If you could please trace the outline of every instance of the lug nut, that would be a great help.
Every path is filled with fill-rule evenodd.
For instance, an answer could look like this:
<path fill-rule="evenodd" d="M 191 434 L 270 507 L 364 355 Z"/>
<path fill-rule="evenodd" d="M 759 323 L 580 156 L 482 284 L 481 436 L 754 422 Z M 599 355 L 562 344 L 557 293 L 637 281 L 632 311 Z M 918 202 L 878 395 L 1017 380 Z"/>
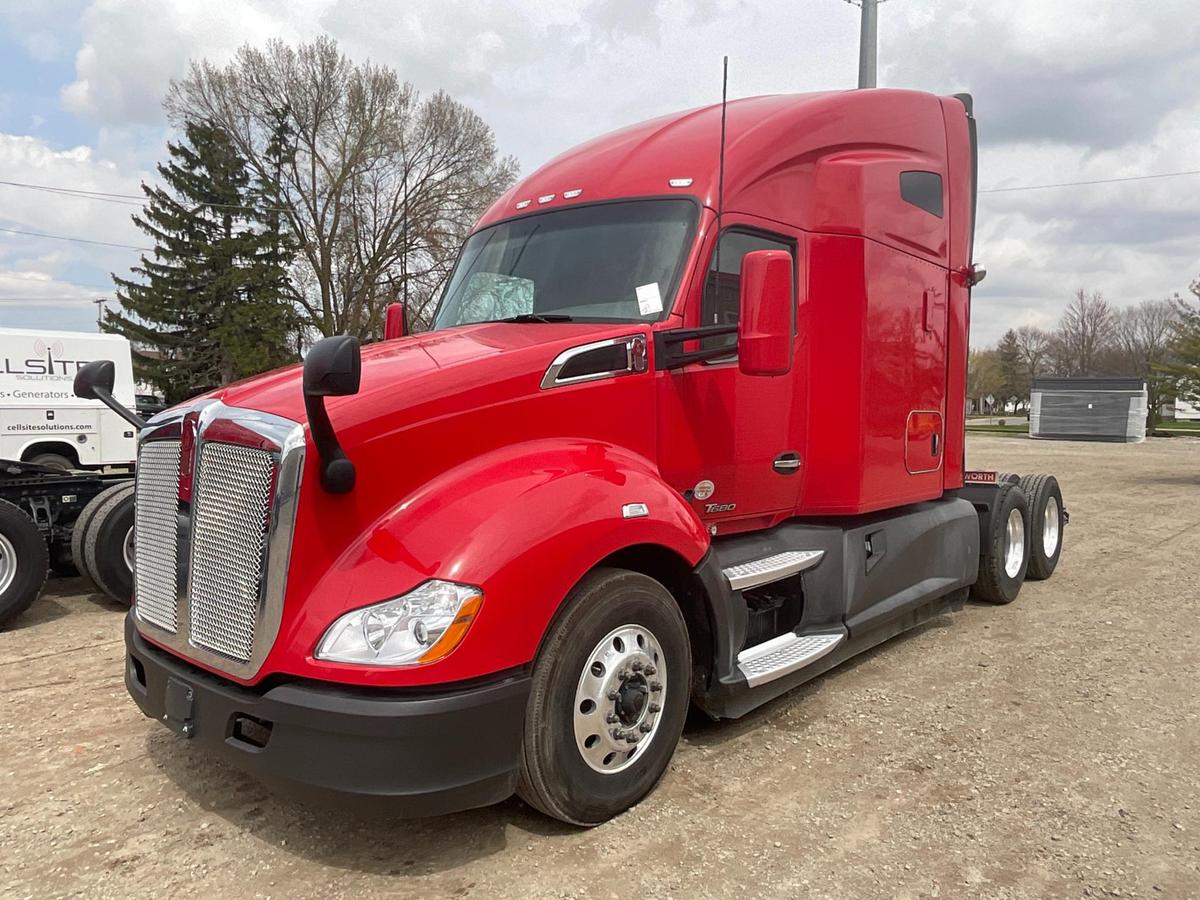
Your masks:
<path fill-rule="evenodd" d="M 650 683 L 649 687 L 652 692 L 659 692 L 662 690 L 662 686 L 661 682 L 654 681 Z"/>
<path fill-rule="evenodd" d="M 639 725 L 639 731 L 644 734 L 649 733 L 652 728 L 651 724 L 644 722 Z"/>
<path fill-rule="evenodd" d="M 637 672 L 643 669 L 644 665 L 643 661 L 639 660 L 636 660 L 631 663 L 631 667 L 634 672 Z"/>
<path fill-rule="evenodd" d="M 648 706 L 648 710 L 651 714 L 661 712 L 661 705 L 654 703 L 650 703 Z"/>
<path fill-rule="evenodd" d="M 606 723 L 611 724 L 615 724 L 619 721 L 619 717 L 614 713 L 610 713 L 605 716 Z"/>
<path fill-rule="evenodd" d="M 607 697 L 609 700 L 616 701 L 620 699 L 620 692 L 614 689 L 608 692 Z"/>
<path fill-rule="evenodd" d="M 611 735 L 614 740 L 622 740 L 625 735 L 621 728 L 615 728 L 611 730 Z"/>
<path fill-rule="evenodd" d="M 630 732 L 625 735 L 625 739 L 627 743 L 631 744 L 635 744 L 639 742 L 641 738 L 641 735 L 633 732 Z"/>
<path fill-rule="evenodd" d="M 652 676 L 656 674 L 656 667 L 651 664 L 647 664 L 644 669 L 644 674 L 648 676 Z"/>

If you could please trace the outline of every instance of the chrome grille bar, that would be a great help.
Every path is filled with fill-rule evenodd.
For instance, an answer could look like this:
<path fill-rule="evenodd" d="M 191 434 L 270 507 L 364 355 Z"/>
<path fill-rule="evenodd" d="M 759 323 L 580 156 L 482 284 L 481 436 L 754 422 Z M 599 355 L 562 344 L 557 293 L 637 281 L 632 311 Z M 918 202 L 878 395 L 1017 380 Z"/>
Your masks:
<path fill-rule="evenodd" d="M 262 590 L 263 568 L 276 463 L 273 455 L 265 450 L 223 443 L 204 443 L 197 470 L 189 576 L 190 642 L 244 663 L 251 657 Z"/>
<path fill-rule="evenodd" d="M 138 549 L 134 559 L 138 630 L 188 659 L 241 678 L 252 678 L 259 672 L 274 643 L 281 623 L 294 526 L 305 455 L 305 431 L 298 422 L 259 411 L 227 406 L 214 399 L 202 399 L 188 407 L 176 407 L 152 418 L 142 430 L 136 508 Z M 179 498 L 179 467 L 191 466 L 190 500 Z M 194 452 L 180 452 L 182 447 L 194 439 Z"/>
<path fill-rule="evenodd" d="M 178 440 L 160 440 L 144 443 L 138 456 L 135 498 L 135 545 L 137 549 L 134 570 L 134 589 L 136 616 L 171 633 L 177 632 L 178 535 L 176 517 L 178 506 L 178 481 L 181 445 Z"/>

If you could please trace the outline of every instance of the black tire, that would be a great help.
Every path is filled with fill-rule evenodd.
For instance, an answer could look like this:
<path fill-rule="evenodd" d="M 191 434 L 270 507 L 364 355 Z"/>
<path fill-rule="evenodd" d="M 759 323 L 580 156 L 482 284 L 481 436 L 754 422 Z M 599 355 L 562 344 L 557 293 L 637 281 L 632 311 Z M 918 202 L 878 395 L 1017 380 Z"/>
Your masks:
<path fill-rule="evenodd" d="M 975 598 L 997 604 L 1007 604 L 1016 599 L 1024 582 L 1029 564 L 1030 525 L 1029 506 L 1026 496 L 1018 484 L 1006 483 L 998 487 L 989 522 L 989 529 L 982 547 L 978 579 L 971 592 Z M 1010 545 L 1008 522 L 1013 511 L 1019 511 L 1022 528 L 1020 538 L 1022 546 L 1020 564 L 1011 575 L 1006 569 L 1006 557 Z"/>
<path fill-rule="evenodd" d="M 1032 580 L 1042 580 L 1050 577 L 1055 570 L 1061 554 L 1064 535 L 1063 497 L 1055 476 L 1048 474 L 1025 475 L 1020 481 L 1020 486 L 1029 501 L 1031 522 L 1030 555 L 1027 577 Z"/>
<path fill-rule="evenodd" d="M 619 814 L 645 798 L 660 781 L 676 748 L 690 702 L 691 653 L 686 625 L 674 598 L 659 582 L 639 573 L 618 569 L 599 569 L 589 574 L 573 589 L 548 632 L 534 666 L 533 683 L 526 716 L 518 794 L 531 805 L 550 816 L 575 825 L 595 826 Z M 581 689 L 585 671 L 597 672 L 595 654 L 609 635 L 624 625 L 646 630 L 660 646 L 659 671 L 647 668 L 651 680 L 642 680 L 637 721 L 651 727 L 649 716 L 658 715 L 648 739 L 643 744 L 639 734 L 627 745 L 633 748 L 613 764 L 625 766 L 619 771 L 599 771 L 586 761 L 575 731 L 577 691 Z M 617 712 L 619 703 L 610 698 L 602 701 L 613 708 L 591 704 L 598 724 Z M 615 662 L 606 679 L 634 669 L 630 685 L 643 671 L 634 663 Z M 630 715 L 625 735 L 635 735 L 634 716 Z M 607 753 L 604 765 L 618 753 Z M 614 640 L 618 651 L 625 646 Z"/>
<path fill-rule="evenodd" d="M 0 628 L 4 627 L 29 607 L 39 595 L 46 580 L 48 568 L 48 551 L 46 542 L 33 519 L 15 504 L 0 499 L 0 589 Z"/>
<path fill-rule="evenodd" d="M 79 574 L 94 581 L 92 574 L 87 570 L 84 548 L 84 543 L 87 529 L 96 513 L 105 502 L 115 494 L 121 491 L 132 491 L 134 482 L 130 481 L 114 485 L 102 491 L 86 504 L 77 517 L 72 529 L 72 535 L 70 549 L 71 561 Z"/>
<path fill-rule="evenodd" d="M 83 546 L 85 565 L 96 585 L 111 598 L 127 605 L 131 604 L 133 591 L 133 571 L 126 559 L 126 541 L 131 535 L 134 524 L 135 497 L 132 489 L 114 492 L 98 509 L 89 523 L 84 536 Z"/>
<path fill-rule="evenodd" d="M 50 452 L 45 453 L 40 453 L 30 458 L 28 462 L 34 464 L 57 469 L 68 472 L 78 468 L 75 462 L 62 454 Z"/>

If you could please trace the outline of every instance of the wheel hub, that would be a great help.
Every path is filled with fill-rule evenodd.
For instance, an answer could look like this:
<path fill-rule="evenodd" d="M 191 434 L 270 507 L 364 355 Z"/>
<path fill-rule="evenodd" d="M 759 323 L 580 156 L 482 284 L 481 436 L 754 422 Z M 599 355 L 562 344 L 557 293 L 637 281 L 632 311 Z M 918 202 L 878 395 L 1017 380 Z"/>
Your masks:
<path fill-rule="evenodd" d="M 9 589 L 16 576 L 17 570 L 17 558 L 14 546 L 6 536 L 0 533 L 0 595 Z"/>
<path fill-rule="evenodd" d="M 591 768 L 605 774 L 619 772 L 634 762 L 656 734 L 667 686 L 665 659 L 660 645 L 653 633 L 643 626 L 629 624 L 615 629 L 599 642 L 587 658 L 576 691 L 573 721 L 577 746 L 582 757 Z"/>
<path fill-rule="evenodd" d="M 1018 574 L 1024 561 L 1025 551 L 1025 532 L 1024 521 L 1020 509 L 1014 507 L 1010 512 L 1006 524 L 1004 558 L 1004 569 L 1008 577 L 1015 578 Z"/>

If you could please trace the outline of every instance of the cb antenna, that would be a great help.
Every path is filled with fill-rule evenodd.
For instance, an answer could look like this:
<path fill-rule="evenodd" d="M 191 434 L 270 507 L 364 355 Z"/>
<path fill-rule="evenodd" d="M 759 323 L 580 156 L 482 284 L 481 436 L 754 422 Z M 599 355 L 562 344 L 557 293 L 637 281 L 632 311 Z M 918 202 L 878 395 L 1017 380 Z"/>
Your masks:
<path fill-rule="evenodd" d="M 720 263 L 721 226 L 723 208 L 724 176 L 726 139 L 726 116 L 728 72 L 728 55 L 723 57 L 722 93 L 718 185 L 716 220 L 716 248 L 714 256 L 714 300 L 719 295 L 721 270 Z M 719 315 L 714 308 L 714 316 Z"/>

